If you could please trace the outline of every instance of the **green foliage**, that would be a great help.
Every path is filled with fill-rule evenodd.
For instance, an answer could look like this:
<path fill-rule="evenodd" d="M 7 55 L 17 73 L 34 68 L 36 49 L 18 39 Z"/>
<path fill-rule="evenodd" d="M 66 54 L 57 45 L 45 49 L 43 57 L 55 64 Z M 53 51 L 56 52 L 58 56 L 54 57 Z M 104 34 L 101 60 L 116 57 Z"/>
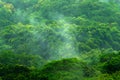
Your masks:
<path fill-rule="evenodd" d="M 1 31 L 0 34 L 1 32 L 1 37 L 4 41 L 3 40 L 3 45 L 8 45 L 9 47 L 10 45 L 13 51 L 14 49 L 14 52 L 19 53 L 26 53 L 30 50 L 28 46 L 29 46 L 29 41 L 30 41 L 32 36 L 32 32 L 29 30 L 33 28 L 32 27 L 31 25 L 24 25 L 20 23 L 19 23 L 15 25 L 10 25 L 5 27 L 4 30 Z M 3 46 L 3 50 L 4 50 L 4 46 Z"/>
<path fill-rule="evenodd" d="M 104 2 L 97 0 L 70 0 L 66 1 L 62 0 L 53 0 L 55 1 L 47 0 L 33 0 L 35 1 L 29 0 L 25 1 L 25 0 L 18 1 L 14 0 L 3 0 L 5 1 L 0 1 L 1 7 L 0 13 L 2 18 L 0 20 L 4 22 L 5 20 L 5 24 L 1 22 L 0 39 L 0 47 L 1 51 L 4 50 L 12 50 L 16 53 L 32 53 L 39 54 L 46 59 L 56 59 L 56 57 L 60 58 L 61 57 L 66 57 L 64 56 L 60 56 L 65 54 L 73 56 L 73 54 L 77 53 L 77 54 L 90 51 L 93 49 L 101 49 L 99 50 L 105 49 L 112 48 L 115 50 L 119 50 L 120 48 L 120 35 L 119 20 L 120 14 L 119 5 L 114 3 L 115 2 Z M 13 24 L 7 24 L 6 26 L 6 20 L 12 23 Z M 115 4 L 113 5 L 110 4 Z M 4 28 L 2 27 L 5 26 Z"/>
<path fill-rule="evenodd" d="M 44 66 L 40 73 L 39 78 L 40 76 L 40 79 L 55 80 L 57 79 L 62 80 L 68 79 L 69 80 L 76 80 L 83 79 L 85 77 L 90 77 L 94 75 L 95 73 L 94 69 L 86 64 L 87 63 L 82 62 L 75 58 L 70 58 L 72 59 L 65 59 L 58 61 L 52 62 Z"/>
<path fill-rule="evenodd" d="M 28 54 L 23 53 L 19 54 L 16 54 L 11 51 L 3 51 L 1 52 L 0 53 L 0 64 L 7 65 L 13 65 L 17 64 L 26 66 L 31 67 L 37 67 L 35 68 L 39 67 L 38 68 L 44 65 L 45 64 L 45 60 L 38 55 Z"/>
<path fill-rule="evenodd" d="M 29 78 L 29 74 L 31 70 L 28 68 L 24 66 L 20 65 L 11 65 L 13 66 L 9 65 L 4 65 L 6 66 L 0 66 L 0 75 L 2 80 L 23 80 L 21 79 L 28 80 Z"/>
<path fill-rule="evenodd" d="M 111 53 L 102 55 L 100 59 L 100 63 L 101 61 L 103 65 L 103 70 L 101 70 L 105 73 L 113 73 L 120 70 L 120 53 L 119 52 L 117 53 Z"/>
<path fill-rule="evenodd" d="M 119 54 L 120 46 L 120 21 L 119 23 L 120 15 L 120 0 L 0 0 L 0 65 L 0 74 L 3 76 L 0 76 L 0 80 L 41 80 L 82 80 L 119 80 L 120 68 L 120 52 Z M 46 60 L 51 62 L 46 64 L 43 68 L 44 63 L 46 63 Z M 68 59 L 62 59 L 64 58 L 70 58 Z M 59 60 L 57 61 L 51 61 L 53 60 Z M 77 57 L 77 59 L 72 57 Z"/>
<path fill-rule="evenodd" d="M 109 74 L 102 74 L 96 77 L 88 78 L 90 79 L 87 78 L 86 80 L 119 80 L 120 78 L 120 72 L 115 72 L 117 73 Z"/>
<path fill-rule="evenodd" d="M 3 29 L 1 27 L 7 26 L 13 24 L 12 20 L 13 21 L 12 19 L 13 7 L 13 5 L 8 3 L 7 3 L 0 1 L 0 29 Z"/>

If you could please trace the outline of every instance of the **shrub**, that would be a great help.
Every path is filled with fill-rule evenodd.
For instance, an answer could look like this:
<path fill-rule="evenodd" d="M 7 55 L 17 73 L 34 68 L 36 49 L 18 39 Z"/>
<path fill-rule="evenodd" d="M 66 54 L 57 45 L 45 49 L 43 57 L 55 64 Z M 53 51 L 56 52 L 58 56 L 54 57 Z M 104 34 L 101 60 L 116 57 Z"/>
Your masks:
<path fill-rule="evenodd" d="M 110 74 L 120 70 L 120 52 L 116 53 L 111 53 L 102 55 L 100 60 L 102 65 L 103 65 L 102 68 L 102 72 L 106 73 L 110 73 Z"/>

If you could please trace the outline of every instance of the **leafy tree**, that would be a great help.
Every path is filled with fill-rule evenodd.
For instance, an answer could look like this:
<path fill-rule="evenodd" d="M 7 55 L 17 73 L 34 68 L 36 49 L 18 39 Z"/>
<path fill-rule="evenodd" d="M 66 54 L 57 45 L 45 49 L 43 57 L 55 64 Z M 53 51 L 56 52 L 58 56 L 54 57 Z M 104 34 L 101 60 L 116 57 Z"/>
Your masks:
<path fill-rule="evenodd" d="M 113 73 L 117 71 L 119 71 L 120 67 L 120 60 L 119 56 L 120 58 L 120 53 L 119 52 L 117 53 L 111 53 L 102 55 L 100 61 L 103 62 L 103 66 L 102 70 L 105 74 L 105 72 L 109 73 Z"/>
<path fill-rule="evenodd" d="M 12 4 L 2 2 L 1 0 L 0 3 L 0 8 L 1 6 L 0 11 L 0 29 L 2 29 L 2 27 L 7 26 L 11 24 L 13 24 L 13 19 L 12 21 L 13 17 L 12 19 L 13 10 L 14 8 Z"/>
<path fill-rule="evenodd" d="M 19 54 L 17 54 L 11 51 L 4 51 L 0 52 L 0 64 L 7 65 L 14 65 L 19 64 L 17 65 L 22 65 L 35 68 L 38 68 L 44 65 L 45 64 L 45 60 L 41 57 L 39 55 L 27 54 L 23 53 Z"/>

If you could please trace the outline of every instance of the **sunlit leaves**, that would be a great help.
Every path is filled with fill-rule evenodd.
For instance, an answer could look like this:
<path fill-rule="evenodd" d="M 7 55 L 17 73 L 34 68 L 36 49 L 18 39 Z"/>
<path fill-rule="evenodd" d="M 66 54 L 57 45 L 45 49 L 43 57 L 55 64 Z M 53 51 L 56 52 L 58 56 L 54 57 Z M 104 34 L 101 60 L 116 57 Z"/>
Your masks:
<path fill-rule="evenodd" d="M 0 28 L 8 25 L 12 24 L 12 18 L 13 8 L 12 4 L 9 4 L 2 2 L 0 4 L 1 8 L 0 6 Z"/>

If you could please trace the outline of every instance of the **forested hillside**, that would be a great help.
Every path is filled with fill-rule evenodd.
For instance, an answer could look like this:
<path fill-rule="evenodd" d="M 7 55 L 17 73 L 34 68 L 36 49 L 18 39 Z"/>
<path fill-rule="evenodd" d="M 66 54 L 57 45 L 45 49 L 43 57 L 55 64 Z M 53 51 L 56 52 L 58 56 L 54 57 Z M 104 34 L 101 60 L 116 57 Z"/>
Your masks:
<path fill-rule="evenodd" d="M 120 80 L 120 0 L 0 0 L 0 80 Z"/>

